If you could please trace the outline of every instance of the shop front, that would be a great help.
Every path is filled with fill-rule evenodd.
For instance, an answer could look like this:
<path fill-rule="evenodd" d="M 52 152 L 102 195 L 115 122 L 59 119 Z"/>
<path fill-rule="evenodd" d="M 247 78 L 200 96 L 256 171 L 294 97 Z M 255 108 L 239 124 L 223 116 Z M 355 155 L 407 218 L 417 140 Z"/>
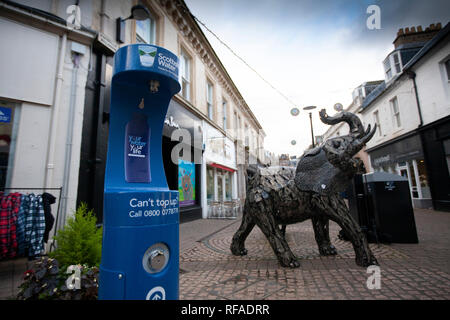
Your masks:
<path fill-rule="evenodd" d="M 204 122 L 204 130 L 205 134 L 204 139 L 205 144 L 204 163 L 201 165 L 205 175 L 204 183 L 206 187 L 204 190 L 204 218 L 224 218 L 233 219 L 237 217 L 241 210 L 241 205 L 237 193 L 237 178 L 236 155 L 234 142 L 230 139 L 224 136 L 221 132 Z"/>
<path fill-rule="evenodd" d="M 170 190 L 179 190 L 180 221 L 184 222 L 200 218 L 202 218 L 202 208 L 201 204 L 202 194 L 201 176 L 202 172 L 201 168 L 202 158 L 202 135 L 201 120 L 173 99 L 170 103 L 163 130 L 163 159 L 167 182 Z"/>
<path fill-rule="evenodd" d="M 431 191 L 433 202 L 433 206 L 435 210 L 450 211 L 450 116 L 449 116 L 423 127 L 420 130 L 422 137 L 424 151 L 430 180 Z"/>
<path fill-rule="evenodd" d="M 371 164 L 375 171 L 382 171 L 397 174 L 406 177 L 409 183 L 412 201 L 415 208 L 433 208 L 432 199 L 426 161 L 424 155 L 421 140 L 419 134 L 415 134 L 410 136 L 368 151 L 371 160 Z"/>

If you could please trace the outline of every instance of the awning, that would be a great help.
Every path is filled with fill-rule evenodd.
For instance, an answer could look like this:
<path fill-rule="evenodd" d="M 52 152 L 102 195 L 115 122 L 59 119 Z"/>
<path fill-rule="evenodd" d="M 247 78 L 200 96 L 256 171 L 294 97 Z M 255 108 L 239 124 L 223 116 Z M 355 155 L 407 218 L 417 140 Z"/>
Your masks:
<path fill-rule="evenodd" d="M 210 166 L 225 170 L 231 172 L 235 172 L 236 170 L 225 166 L 220 164 L 215 163 L 213 162 L 214 163 L 209 163 Z"/>

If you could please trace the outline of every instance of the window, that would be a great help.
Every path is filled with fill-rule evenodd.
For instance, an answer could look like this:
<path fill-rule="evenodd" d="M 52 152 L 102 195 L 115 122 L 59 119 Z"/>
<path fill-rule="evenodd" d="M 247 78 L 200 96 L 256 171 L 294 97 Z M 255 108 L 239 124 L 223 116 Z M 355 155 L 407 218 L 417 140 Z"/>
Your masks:
<path fill-rule="evenodd" d="M 181 94 L 186 100 L 190 101 L 191 99 L 191 94 L 190 96 L 191 88 L 191 58 L 186 53 L 183 49 L 181 49 L 180 54 L 180 74 L 181 80 Z"/>
<path fill-rule="evenodd" d="M 242 126 L 241 117 L 238 115 L 237 129 L 237 135 L 240 141 L 241 139 L 242 141 L 242 135 L 241 128 Z"/>
<path fill-rule="evenodd" d="M 389 56 L 384 60 L 383 64 L 384 66 L 386 79 L 389 80 L 392 76 L 391 66 L 390 61 L 390 56 Z"/>
<path fill-rule="evenodd" d="M 213 201 L 214 199 L 214 169 L 210 167 L 207 167 L 207 200 Z"/>
<path fill-rule="evenodd" d="M 238 127 L 238 119 L 237 114 L 235 111 L 233 114 L 233 118 L 234 134 L 237 139 L 238 135 L 238 131 L 237 133 Z"/>
<path fill-rule="evenodd" d="M 379 112 L 377 111 L 376 110 L 373 114 L 373 119 L 375 123 L 377 126 L 377 128 L 378 136 L 382 136 L 382 132 L 380 123 L 379 118 Z"/>
<path fill-rule="evenodd" d="M 136 42 L 139 43 L 155 44 L 156 37 L 155 34 L 156 34 L 155 29 L 156 29 L 155 24 L 155 19 L 151 16 L 150 15 L 149 19 L 143 20 L 136 20 Z"/>
<path fill-rule="evenodd" d="M 194 205 L 196 197 L 195 196 L 195 164 L 191 162 L 185 161 L 179 158 L 178 163 L 178 179 L 179 201 L 179 207 L 185 206 Z"/>
<path fill-rule="evenodd" d="M 400 111 L 399 110 L 398 100 L 397 97 L 396 97 L 391 100 L 390 101 L 392 113 L 394 127 L 399 128 L 401 127 Z"/>
<path fill-rule="evenodd" d="M 227 130 L 227 101 L 225 100 L 223 100 L 222 103 L 223 122 L 223 129 L 226 130 Z"/>
<path fill-rule="evenodd" d="M 18 127 L 18 123 L 20 118 L 19 113 L 20 109 L 7 103 L 0 103 L 0 188 L 10 187 L 13 161 L 14 157 L 15 145 Z"/>
<path fill-rule="evenodd" d="M 447 79 L 450 83 L 450 59 L 447 59 L 444 63 L 447 75 Z"/>
<path fill-rule="evenodd" d="M 450 139 L 448 139 L 443 141 L 445 155 L 446 157 L 447 166 L 449 174 L 450 176 Z"/>
<path fill-rule="evenodd" d="M 232 189 L 231 176 L 230 172 L 225 172 L 224 174 L 225 182 L 224 180 L 225 186 L 225 201 L 231 201 L 232 199 Z"/>
<path fill-rule="evenodd" d="M 245 132 L 244 130 L 245 138 L 245 143 L 244 141 L 245 146 L 249 146 L 249 137 L 248 126 L 249 125 L 245 124 Z"/>
<path fill-rule="evenodd" d="M 207 82 L 207 87 L 206 91 L 207 99 L 207 108 L 208 118 L 212 120 L 213 120 L 213 86 L 208 80 Z"/>
<path fill-rule="evenodd" d="M 393 56 L 394 60 L 395 71 L 396 73 L 400 73 L 401 71 L 401 65 L 400 61 L 399 54 L 397 51 Z"/>

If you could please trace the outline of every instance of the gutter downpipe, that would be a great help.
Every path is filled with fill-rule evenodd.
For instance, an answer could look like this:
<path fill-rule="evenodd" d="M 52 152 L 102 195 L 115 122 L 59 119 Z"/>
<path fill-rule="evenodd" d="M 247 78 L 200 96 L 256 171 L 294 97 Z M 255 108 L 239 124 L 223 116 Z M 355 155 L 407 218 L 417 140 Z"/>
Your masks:
<path fill-rule="evenodd" d="M 65 32 L 62 36 L 60 49 L 59 56 L 58 68 L 56 78 L 56 83 L 54 95 L 54 99 L 51 122 L 49 141 L 49 144 L 47 154 L 47 161 L 45 178 L 45 182 L 44 184 L 46 188 L 53 187 L 52 183 L 53 179 L 54 165 L 54 160 L 56 140 L 56 135 L 60 105 L 61 97 L 62 85 L 64 80 L 63 77 L 63 70 L 65 54 L 67 42 L 67 35 Z"/>
<path fill-rule="evenodd" d="M 72 60 L 73 64 L 70 101 L 69 108 L 69 116 L 67 124 L 66 144 L 65 151 L 65 155 L 64 168 L 62 192 L 61 201 L 61 210 L 62 216 L 60 222 L 60 226 L 64 226 L 65 224 L 67 213 L 67 208 L 68 192 L 70 173 L 71 165 L 71 161 L 73 142 L 73 133 L 75 113 L 76 93 L 77 86 L 78 72 L 81 57 L 78 53 L 73 53 Z"/>
<path fill-rule="evenodd" d="M 416 79 L 416 74 L 414 71 L 408 70 L 407 73 L 408 77 L 413 80 L 413 85 L 415 94 L 416 102 L 419 115 L 419 119 L 420 121 L 418 126 L 419 128 L 423 126 L 423 120 L 420 103 L 418 95 L 418 92 L 415 77 Z"/>

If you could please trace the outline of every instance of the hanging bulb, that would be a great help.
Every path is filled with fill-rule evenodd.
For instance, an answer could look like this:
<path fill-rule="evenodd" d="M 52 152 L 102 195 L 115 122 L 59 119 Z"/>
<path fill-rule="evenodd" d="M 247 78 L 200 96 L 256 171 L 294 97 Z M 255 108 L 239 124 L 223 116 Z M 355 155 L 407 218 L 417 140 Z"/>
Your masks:
<path fill-rule="evenodd" d="M 140 108 L 138 109 L 142 109 L 140 110 L 144 109 L 145 105 L 144 107 L 144 98 L 142 98 L 140 103 L 138 107 Z"/>

